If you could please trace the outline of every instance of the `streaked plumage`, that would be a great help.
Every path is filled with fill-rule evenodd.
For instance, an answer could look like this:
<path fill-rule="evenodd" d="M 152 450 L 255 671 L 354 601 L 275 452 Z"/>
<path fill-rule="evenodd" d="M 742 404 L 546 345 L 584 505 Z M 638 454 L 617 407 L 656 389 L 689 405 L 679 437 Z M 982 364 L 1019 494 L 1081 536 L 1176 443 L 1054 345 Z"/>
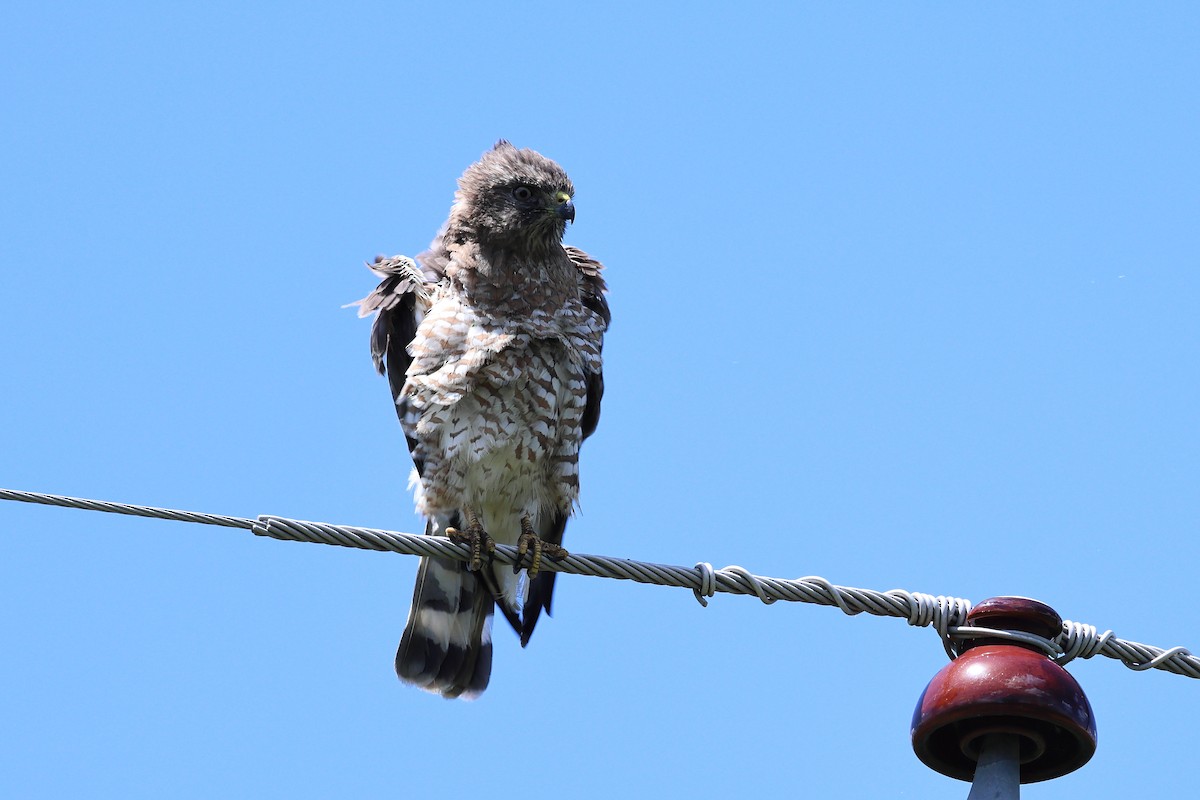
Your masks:
<path fill-rule="evenodd" d="M 610 319 L 600 264 L 581 251 L 561 244 L 566 221 L 574 219 L 573 187 L 560 166 L 531 150 L 519 150 L 503 140 L 463 173 L 447 223 L 430 248 L 414 260 L 403 257 L 379 260 L 371 267 L 383 280 L 360 304 L 360 316 L 378 312 L 371 334 L 371 350 L 378 370 L 386 374 L 415 467 L 412 478 L 418 511 L 427 519 L 427 534 L 465 527 L 472 511 L 495 541 L 515 545 L 525 515 L 540 540 L 560 545 L 566 522 L 578 498 L 578 455 L 580 443 L 596 429 L 603 390 L 601 352 L 603 336 Z M 397 653 L 396 668 L 401 679 L 447 697 L 475 697 L 487 686 L 491 661 L 490 621 L 496 604 L 527 645 L 542 611 L 550 611 L 555 574 L 543 571 L 530 581 L 519 580 L 509 567 L 487 564 L 476 574 L 460 562 L 422 558 L 409 619 Z"/>

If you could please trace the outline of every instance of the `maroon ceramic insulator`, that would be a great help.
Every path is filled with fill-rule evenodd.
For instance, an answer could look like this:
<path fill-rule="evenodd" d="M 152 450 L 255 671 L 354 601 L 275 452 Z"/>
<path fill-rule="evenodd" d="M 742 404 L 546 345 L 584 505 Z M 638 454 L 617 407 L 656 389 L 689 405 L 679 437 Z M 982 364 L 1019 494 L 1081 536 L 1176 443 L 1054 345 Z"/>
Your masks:
<path fill-rule="evenodd" d="M 936 675 L 922 694 L 913 716 L 911 734 L 915 753 L 927 766 L 946 775 L 968 781 L 972 779 L 984 737 L 990 734 L 1012 734 L 1020 739 L 1020 779 L 1023 784 L 1055 778 L 1080 768 L 1095 752 L 1097 737 L 1091 706 L 1075 678 L 1033 646 L 994 637 L 963 640 L 964 652 Z M 968 614 L 967 626 L 1031 633 L 1051 640 L 1061 632 L 1062 620 L 1052 608 L 1035 600 L 1015 597 L 1000 597 L 983 601 Z"/>

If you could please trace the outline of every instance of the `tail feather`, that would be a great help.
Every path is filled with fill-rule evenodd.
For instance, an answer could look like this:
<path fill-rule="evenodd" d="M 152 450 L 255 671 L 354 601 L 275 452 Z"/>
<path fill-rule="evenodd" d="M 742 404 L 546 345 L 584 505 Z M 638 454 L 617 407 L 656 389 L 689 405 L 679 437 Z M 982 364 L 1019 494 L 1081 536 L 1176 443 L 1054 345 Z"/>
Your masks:
<path fill-rule="evenodd" d="M 491 622 L 497 605 L 520 638 L 522 647 L 527 645 L 542 612 L 550 613 L 556 573 L 546 570 L 531 581 L 520 581 L 509 566 L 494 562 L 477 573 L 470 572 L 462 561 L 424 557 L 420 564 L 410 614 L 396 655 L 395 666 L 399 679 L 447 698 L 473 699 L 483 692 L 489 681 L 492 659 Z M 568 515 L 562 513 L 546 515 L 535 522 L 535 530 L 544 541 L 561 545 Z M 428 523 L 427 533 L 431 533 L 457 521 L 457 516 Z"/>
<path fill-rule="evenodd" d="M 490 625 L 494 606 L 493 593 L 461 562 L 443 559 L 423 558 L 419 569 L 410 615 L 396 655 L 395 667 L 399 679 L 448 698 L 462 697 L 470 700 L 482 693 L 490 677 L 492 650 Z"/>

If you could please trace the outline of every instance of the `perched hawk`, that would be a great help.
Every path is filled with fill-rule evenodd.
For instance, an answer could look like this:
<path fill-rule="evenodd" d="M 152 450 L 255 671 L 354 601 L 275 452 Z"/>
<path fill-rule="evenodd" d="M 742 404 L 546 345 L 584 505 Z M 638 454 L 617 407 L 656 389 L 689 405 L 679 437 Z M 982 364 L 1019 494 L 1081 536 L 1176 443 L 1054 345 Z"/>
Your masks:
<path fill-rule="evenodd" d="M 496 605 L 527 645 L 543 609 L 550 611 L 555 573 L 538 571 L 543 555 L 560 558 L 567 554 L 560 542 L 579 492 L 577 463 L 580 444 L 597 426 L 603 387 L 600 349 L 610 317 L 600 263 L 561 242 L 567 221 L 574 221 L 573 186 L 562 168 L 540 154 L 501 141 L 462 174 L 448 220 L 428 251 L 413 259 L 378 259 L 372 268 L 383 280 L 359 305 L 361 317 L 378 311 L 370 339 L 376 369 L 386 374 L 415 467 L 412 478 L 418 511 L 427 519 L 426 534 L 444 534 L 472 546 L 472 562 L 425 558 L 421 561 L 410 614 L 395 659 L 399 678 L 448 698 L 477 696 L 487 687 L 492 659 L 491 618 Z M 519 547 L 523 571 L 492 563 L 486 556 L 496 541 Z"/>

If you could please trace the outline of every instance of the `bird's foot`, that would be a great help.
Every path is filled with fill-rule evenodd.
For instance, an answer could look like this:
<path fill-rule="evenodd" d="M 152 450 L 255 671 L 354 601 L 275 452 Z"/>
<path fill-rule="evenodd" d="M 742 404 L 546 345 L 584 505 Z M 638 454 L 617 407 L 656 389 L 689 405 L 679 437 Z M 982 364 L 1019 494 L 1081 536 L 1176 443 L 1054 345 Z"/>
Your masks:
<path fill-rule="evenodd" d="M 467 544 L 470 548 L 470 559 L 468 563 L 469 571 L 478 572 L 482 570 L 484 553 L 490 559 L 495 550 L 495 542 L 492 538 L 483 528 L 479 521 L 472 514 L 468 526 L 462 530 L 451 527 L 446 528 L 445 533 L 450 540 L 459 544 Z"/>
<path fill-rule="evenodd" d="M 521 523 L 522 532 L 517 541 L 517 557 L 513 566 L 514 573 L 519 572 L 527 553 L 531 555 L 530 563 L 527 568 L 527 578 L 531 580 L 536 577 L 540 570 L 543 555 L 558 560 L 568 556 L 569 552 L 560 545 L 541 539 L 533 529 L 528 517 L 523 517 Z"/>

